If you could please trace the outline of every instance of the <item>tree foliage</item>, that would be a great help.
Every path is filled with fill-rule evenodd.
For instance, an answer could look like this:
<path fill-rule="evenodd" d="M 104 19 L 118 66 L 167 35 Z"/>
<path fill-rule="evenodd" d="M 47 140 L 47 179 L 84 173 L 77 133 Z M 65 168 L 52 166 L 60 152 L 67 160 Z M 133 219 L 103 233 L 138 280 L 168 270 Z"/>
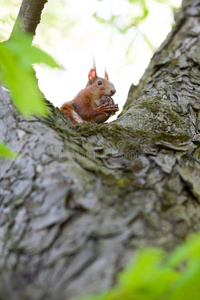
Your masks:
<path fill-rule="evenodd" d="M 20 39 L 7 41 L 0 44 L 0 77 L 4 84 L 9 90 L 11 94 L 13 102 L 20 113 L 26 117 L 33 115 L 33 114 L 43 116 L 47 115 L 48 111 L 41 92 L 38 87 L 37 79 L 34 75 L 33 64 L 40 63 L 44 63 L 51 67 L 59 67 L 59 66 L 52 57 L 40 49 L 36 47 L 30 45 L 30 41 L 31 37 L 29 35 L 25 35 L 20 37 Z M 10 151 L 3 142 L 0 146 L 0 155 L 8 157 L 13 157 Z"/>
<path fill-rule="evenodd" d="M 170 255 L 158 248 L 145 248 L 138 251 L 133 261 L 128 264 L 124 271 L 119 274 L 118 278 L 118 282 L 115 287 L 101 294 L 77 299 L 78 300 L 157 300 L 190 300 L 188 299 L 196 300 L 200 299 L 200 290 L 199 286 L 200 274 L 200 235 L 198 234 L 189 237 L 187 241 L 173 251 Z"/>
<path fill-rule="evenodd" d="M 127 50 L 127 54 L 133 49 L 133 45 L 135 45 L 137 34 L 142 37 L 145 43 L 151 48 L 152 52 L 154 52 L 155 48 L 151 40 L 148 36 L 143 30 L 141 26 L 144 23 L 148 16 L 150 11 L 150 2 L 152 3 L 157 2 L 165 5 L 170 7 L 173 12 L 177 12 L 177 7 L 174 6 L 172 1 L 168 0 L 126 0 L 126 2 L 129 2 L 129 8 L 125 14 L 118 14 L 120 15 L 111 14 L 110 18 L 105 18 L 97 13 L 93 14 L 93 17 L 100 23 L 110 27 L 118 31 L 122 34 L 127 34 L 131 30 L 135 29 L 133 38 Z"/>

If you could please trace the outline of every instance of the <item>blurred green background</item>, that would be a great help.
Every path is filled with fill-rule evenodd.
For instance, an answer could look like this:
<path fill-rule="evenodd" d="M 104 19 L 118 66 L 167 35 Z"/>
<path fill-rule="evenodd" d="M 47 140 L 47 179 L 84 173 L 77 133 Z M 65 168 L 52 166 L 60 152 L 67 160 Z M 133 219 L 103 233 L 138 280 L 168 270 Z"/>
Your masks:
<path fill-rule="evenodd" d="M 82 1 L 70 0 L 49 0 L 44 9 L 41 22 L 37 29 L 37 33 L 33 43 L 53 56 L 56 60 L 60 62 L 64 68 L 64 70 L 51 69 L 43 66 L 35 66 L 39 80 L 40 88 L 48 100 L 52 101 L 55 106 L 59 106 L 64 102 L 73 98 L 85 85 L 87 81 L 87 76 L 93 61 L 94 56 L 97 66 L 97 72 L 99 76 L 103 76 L 104 67 L 106 67 L 111 81 L 115 85 L 117 92 L 113 99 L 118 103 L 121 109 L 126 99 L 129 88 L 132 83 L 137 84 L 149 62 L 154 52 L 160 45 L 174 24 L 174 12 L 176 13 L 181 4 L 181 0 L 86 0 Z M 0 5 L 0 41 L 4 41 L 8 38 L 11 31 L 22 0 L 1 0 Z"/>

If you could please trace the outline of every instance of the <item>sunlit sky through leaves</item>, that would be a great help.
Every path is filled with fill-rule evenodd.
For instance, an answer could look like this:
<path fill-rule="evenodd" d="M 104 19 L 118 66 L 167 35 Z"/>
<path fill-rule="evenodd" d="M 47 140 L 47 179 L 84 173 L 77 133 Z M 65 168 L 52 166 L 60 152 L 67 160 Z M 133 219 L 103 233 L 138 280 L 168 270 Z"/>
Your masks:
<path fill-rule="evenodd" d="M 121 16 L 116 19 L 116 26 L 123 28 L 124 24 L 129 24 L 133 22 L 134 18 L 141 14 L 141 1 L 133 1 L 139 3 L 139 5 L 130 5 L 129 0 L 86 0 L 82 1 L 78 0 L 61 0 L 59 1 L 49 0 L 45 7 L 40 26 L 38 28 L 34 43 L 54 57 L 59 63 L 63 65 L 64 70 L 58 70 L 46 68 L 43 66 L 36 66 L 37 74 L 42 92 L 56 106 L 60 106 L 63 102 L 73 99 L 78 92 L 86 85 L 88 72 L 92 66 L 94 57 L 96 62 L 98 75 L 103 77 L 104 67 L 106 67 L 110 80 L 115 85 L 117 92 L 113 97 L 115 102 L 119 104 L 120 110 L 125 102 L 129 88 L 132 83 L 137 84 L 149 62 L 153 53 L 153 49 L 159 47 L 173 25 L 173 13 L 170 6 L 161 2 L 169 3 L 175 7 L 179 7 L 182 0 L 146 0 L 149 12 L 147 18 L 136 27 L 132 27 L 123 34 L 113 26 L 109 24 L 101 24 L 91 15 L 95 14 L 99 17 L 108 20 L 113 16 Z M 18 11 L 20 0 L 10 0 L 10 9 L 16 9 L 15 15 Z M 5 10 L 5 5 L 0 5 L 0 18 L 5 18 L 4 15 L 10 13 Z M 5 29 L 9 32 L 13 21 L 10 17 L 9 26 Z M 2 26 L 7 26 L 6 22 L 2 22 L 0 29 L 2 32 Z M 146 42 L 147 38 L 150 43 Z"/>

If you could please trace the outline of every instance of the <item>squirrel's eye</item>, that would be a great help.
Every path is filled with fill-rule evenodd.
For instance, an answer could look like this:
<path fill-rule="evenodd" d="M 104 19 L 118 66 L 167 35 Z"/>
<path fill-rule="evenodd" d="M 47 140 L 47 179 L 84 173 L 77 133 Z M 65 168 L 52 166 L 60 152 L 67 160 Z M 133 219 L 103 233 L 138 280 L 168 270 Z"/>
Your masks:
<path fill-rule="evenodd" d="M 98 81 L 97 84 L 98 85 L 102 85 L 102 81 Z"/>

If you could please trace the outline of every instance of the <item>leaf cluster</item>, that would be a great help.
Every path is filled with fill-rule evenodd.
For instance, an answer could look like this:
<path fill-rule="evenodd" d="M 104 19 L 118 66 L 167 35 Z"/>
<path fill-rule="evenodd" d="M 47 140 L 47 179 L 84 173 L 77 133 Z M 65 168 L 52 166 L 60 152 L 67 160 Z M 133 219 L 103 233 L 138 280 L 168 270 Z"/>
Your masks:
<path fill-rule="evenodd" d="M 150 7 L 149 3 L 157 2 L 168 6 L 174 11 L 178 9 L 172 5 L 172 0 L 150 0 L 152 1 L 146 0 L 126 0 L 126 2 L 129 2 L 129 8 L 126 15 L 121 14 L 117 15 L 111 14 L 110 18 L 105 18 L 101 17 L 98 13 L 94 13 L 93 16 L 96 20 L 98 22 L 118 31 L 122 34 L 127 34 L 130 30 L 134 29 L 134 36 L 127 50 L 127 54 L 129 53 L 133 45 L 136 40 L 137 35 L 140 36 L 153 52 L 156 50 L 151 41 L 151 40 L 145 33 L 141 26 L 147 18 L 149 14 Z M 100 0 L 98 1 L 104 1 Z"/>
<path fill-rule="evenodd" d="M 7 87 L 11 94 L 13 102 L 20 113 L 26 117 L 28 117 L 34 114 L 43 116 L 47 115 L 47 107 L 44 101 L 41 93 L 38 87 L 37 80 L 34 73 L 33 64 L 38 63 L 44 63 L 51 67 L 59 67 L 52 57 L 40 49 L 31 45 L 32 38 L 28 35 L 24 35 L 17 39 L 7 41 L 0 44 L 0 78 L 4 85 Z M 5 145 L 4 143 L 0 143 L 0 155 L 7 158 L 12 157 L 11 152 Z"/>
<path fill-rule="evenodd" d="M 149 10 L 147 5 L 146 0 L 139 0 L 141 1 L 135 0 L 129 0 L 130 4 L 139 4 L 141 8 L 141 14 L 131 18 L 132 19 L 130 23 L 129 21 L 127 25 L 127 23 L 125 20 L 122 22 L 120 21 L 121 17 L 121 15 L 111 15 L 110 19 L 106 19 L 101 17 L 96 14 L 98 13 L 94 13 L 93 16 L 99 23 L 110 25 L 112 26 L 120 32 L 120 33 L 125 34 L 131 28 L 138 25 L 138 24 L 148 16 Z M 122 25 L 124 26 L 119 26 L 118 23 L 124 24 Z"/>
<path fill-rule="evenodd" d="M 117 285 L 111 289 L 101 294 L 83 298 L 79 298 L 79 300 L 180 300 L 196 300 L 200 299 L 200 287 L 199 283 L 200 277 L 200 234 L 192 236 L 183 244 L 173 251 L 170 255 L 158 248 L 150 248 L 142 249 L 138 251 L 135 258 L 119 276 Z"/>

